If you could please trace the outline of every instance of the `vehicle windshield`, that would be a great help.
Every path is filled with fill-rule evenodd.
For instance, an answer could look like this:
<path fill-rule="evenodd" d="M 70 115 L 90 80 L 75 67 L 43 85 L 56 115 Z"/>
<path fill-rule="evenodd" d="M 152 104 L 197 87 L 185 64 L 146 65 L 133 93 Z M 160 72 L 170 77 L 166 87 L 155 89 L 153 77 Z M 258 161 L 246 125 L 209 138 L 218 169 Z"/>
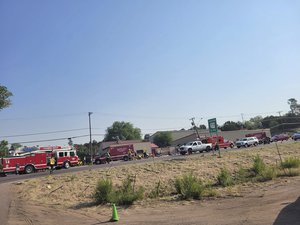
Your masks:
<path fill-rule="evenodd" d="M 188 146 L 193 144 L 193 142 L 190 142 L 186 144 Z"/>
<path fill-rule="evenodd" d="M 240 140 L 242 141 L 247 141 L 247 138 L 243 138 L 243 139 Z"/>

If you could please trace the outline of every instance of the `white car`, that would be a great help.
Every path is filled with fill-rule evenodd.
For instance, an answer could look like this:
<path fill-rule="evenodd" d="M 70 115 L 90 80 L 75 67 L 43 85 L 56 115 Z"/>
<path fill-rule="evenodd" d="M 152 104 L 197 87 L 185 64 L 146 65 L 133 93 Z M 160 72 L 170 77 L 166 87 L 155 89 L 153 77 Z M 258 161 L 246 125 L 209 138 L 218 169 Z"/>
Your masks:
<path fill-rule="evenodd" d="M 255 146 L 259 144 L 259 140 L 255 137 L 245 137 L 247 138 L 243 138 L 238 141 L 236 141 L 236 142 L 235 145 L 236 143 L 237 148 L 244 147 Z"/>

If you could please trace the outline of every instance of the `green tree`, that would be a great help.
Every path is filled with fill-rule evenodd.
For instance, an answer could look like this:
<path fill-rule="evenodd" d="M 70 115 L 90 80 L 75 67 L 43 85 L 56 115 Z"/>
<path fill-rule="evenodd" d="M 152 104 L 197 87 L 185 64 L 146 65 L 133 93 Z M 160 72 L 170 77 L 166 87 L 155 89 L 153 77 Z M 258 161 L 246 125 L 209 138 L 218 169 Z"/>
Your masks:
<path fill-rule="evenodd" d="M 294 98 L 290 98 L 289 100 L 288 98 L 288 103 L 290 106 L 291 112 L 290 110 L 291 114 L 298 115 L 300 114 L 300 106 L 298 103 L 297 105 L 297 100 Z"/>
<path fill-rule="evenodd" d="M 22 145 L 18 143 L 12 143 L 11 146 L 11 148 L 16 150 L 17 149 L 21 147 L 22 147 Z"/>
<path fill-rule="evenodd" d="M 242 126 L 241 122 L 228 121 L 224 123 L 222 127 L 221 125 L 220 129 L 223 131 L 228 131 L 239 130 L 243 127 Z"/>
<path fill-rule="evenodd" d="M 11 97 L 13 95 L 5 86 L 1 86 L 0 84 L 0 110 L 4 109 L 5 108 L 10 106 L 11 104 L 11 100 L 8 98 Z"/>
<path fill-rule="evenodd" d="M 3 157 L 8 155 L 8 150 L 9 150 L 8 146 L 8 142 L 4 140 L 3 139 L 0 143 L 0 157 Z"/>
<path fill-rule="evenodd" d="M 270 128 L 279 124 L 279 122 L 278 117 L 272 116 L 267 116 L 263 118 L 261 122 L 264 129 L 265 128 Z"/>
<path fill-rule="evenodd" d="M 263 128 L 262 123 L 263 118 L 260 116 L 255 116 L 257 117 L 252 118 L 248 121 L 246 121 L 244 125 L 246 129 L 250 129 L 248 130 L 255 129 L 259 129 Z"/>
<path fill-rule="evenodd" d="M 75 147 L 77 151 L 77 155 L 83 160 L 84 157 L 88 155 L 90 155 L 90 150 L 89 143 L 86 143 L 82 144 L 74 144 L 74 148 Z M 98 141 L 94 140 L 92 142 L 92 154 L 98 154 L 99 150 L 99 149 L 101 142 L 96 142 Z"/>
<path fill-rule="evenodd" d="M 115 121 L 112 126 L 107 128 L 105 136 L 104 141 L 123 140 L 140 140 L 141 138 L 141 131 L 139 128 L 135 128 L 132 123 L 121 121 L 122 122 L 116 121 Z"/>
<path fill-rule="evenodd" d="M 172 139 L 171 132 L 167 132 L 167 131 L 165 132 L 159 132 L 154 136 L 153 141 L 154 143 L 160 147 L 167 147 L 171 145 Z"/>
<path fill-rule="evenodd" d="M 199 129 L 207 129 L 206 125 L 202 124 L 200 126 L 199 124 Z"/>

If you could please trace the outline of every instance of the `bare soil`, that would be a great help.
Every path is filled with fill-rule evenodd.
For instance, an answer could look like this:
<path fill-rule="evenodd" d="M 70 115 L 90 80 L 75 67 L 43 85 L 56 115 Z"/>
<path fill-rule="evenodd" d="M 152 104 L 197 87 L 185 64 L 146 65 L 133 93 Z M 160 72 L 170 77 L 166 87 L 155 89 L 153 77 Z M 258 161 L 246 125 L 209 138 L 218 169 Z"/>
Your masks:
<path fill-rule="evenodd" d="M 157 183 L 161 183 L 161 191 L 166 197 L 155 199 L 147 198 L 127 208 L 118 206 L 119 224 L 300 224 L 300 177 L 281 177 L 264 183 L 247 183 L 227 188 L 217 188 L 215 198 L 205 198 L 199 201 L 179 201 L 172 194 L 174 190 L 173 184 L 175 177 L 192 171 L 206 183 L 214 183 L 221 168 L 226 168 L 233 173 L 241 167 L 246 168 L 251 167 L 253 157 L 258 154 L 262 157 L 267 164 L 274 165 L 280 163 L 275 144 L 265 146 L 222 153 L 222 159 L 210 154 L 203 157 L 199 154 L 192 157 L 187 157 L 183 160 L 175 160 L 159 162 L 154 161 L 150 163 L 135 165 L 127 165 L 77 173 L 72 175 L 49 176 L 37 179 L 29 180 L 20 183 L 10 184 L 10 189 L 13 194 L 10 205 L 8 216 L 8 225 L 24 224 L 108 224 L 112 213 L 111 206 L 95 206 L 91 197 L 99 178 L 110 177 L 115 185 L 120 184 L 129 174 L 136 177 L 136 186 L 144 186 L 147 195 L 156 187 Z M 279 149 L 283 158 L 293 156 L 300 157 L 300 142 L 279 143 Z"/>

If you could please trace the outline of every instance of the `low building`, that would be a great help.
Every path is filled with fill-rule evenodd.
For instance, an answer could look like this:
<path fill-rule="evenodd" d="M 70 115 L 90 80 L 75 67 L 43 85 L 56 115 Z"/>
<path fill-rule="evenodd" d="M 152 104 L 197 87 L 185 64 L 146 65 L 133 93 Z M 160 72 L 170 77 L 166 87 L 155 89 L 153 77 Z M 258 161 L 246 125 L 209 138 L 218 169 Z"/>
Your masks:
<path fill-rule="evenodd" d="M 169 131 L 171 132 L 172 140 L 171 146 L 175 147 L 181 145 L 182 145 L 191 141 L 197 140 L 199 133 L 200 138 L 204 138 L 210 136 L 209 130 L 198 130 L 198 131 L 198 135 L 195 131 L 193 130 L 189 130 L 185 131 Z M 256 130 L 245 130 L 225 131 L 218 131 L 218 136 L 223 136 L 225 140 L 226 139 L 231 141 L 235 141 L 238 139 L 245 137 L 245 135 L 255 133 L 262 132 L 266 132 L 267 137 L 271 137 L 271 134 L 270 129 L 258 129 Z M 151 136 L 149 140 L 153 140 L 154 136 L 159 132 L 157 132 Z M 217 134 L 212 134 L 215 135 Z"/>

